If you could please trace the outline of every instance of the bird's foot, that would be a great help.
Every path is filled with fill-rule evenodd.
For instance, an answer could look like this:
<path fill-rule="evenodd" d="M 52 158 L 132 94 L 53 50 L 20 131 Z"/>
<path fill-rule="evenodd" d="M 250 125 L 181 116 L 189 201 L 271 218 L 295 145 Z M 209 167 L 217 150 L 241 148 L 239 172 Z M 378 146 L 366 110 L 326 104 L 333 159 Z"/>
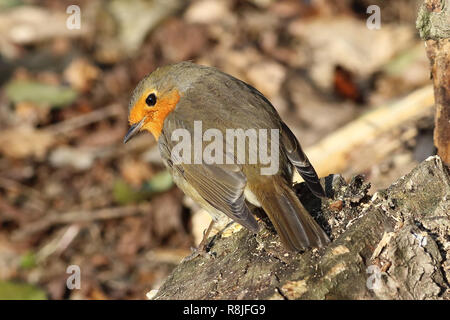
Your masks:
<path fill-rule="evenodd" d="M 212 237 L 211 241 L 207 241 L 208 236 L 211 231 L 214 224 L 214 223 L 213 219 L 205 232 L 204 232 L 202 240 L 197 248 L 191 248 L 192 253 L 188 256 L 184 258 L 182 262 L 185 262 L 190 261 L 200 256 L 207 258 L 214 257 L 210 252 L 209 254 L 209 250 L 212 246 L 214 240 L 215 240 L 216 236 Z"/>
<path fill-rule="evenodd" d="M 207 246 L 200 246 L 196 248 L 191 247 L 191 249 L 192 253 L 188 256 L 183 259 L 182 262 L 187 262 L 193 260 L 198 257 L 200 256 L 207 259 L 214 258 L 215 258 L 215 255 L 209 251 L 209 242 Z"/>
<path fill-rule="evenodd" d="M 208 236 L 211 231 L 214 224 L 213 220 L 205 232 L 202 240 L 197 248 L 191 248 L 192 254 L 184 258 L 182 262 L 190 261 L 200 256 L 208 259 L 216 257 L 215 253 L 209 252 L 217 238 L 221 237 L 224 231 L 233 224 L 233 221 L 229 222 L 225 227 L 212 237 L 210 241 L 207 241 Z"/>

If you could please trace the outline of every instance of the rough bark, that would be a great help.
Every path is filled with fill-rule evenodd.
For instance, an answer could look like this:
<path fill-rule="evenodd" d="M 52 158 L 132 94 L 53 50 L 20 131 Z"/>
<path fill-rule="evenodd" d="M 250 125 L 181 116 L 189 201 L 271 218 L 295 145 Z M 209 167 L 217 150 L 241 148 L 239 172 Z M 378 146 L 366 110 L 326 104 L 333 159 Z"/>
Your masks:
<path fill-rule="evenodd" d="M 348 184 L 338 175 L 332 175 L 322 180 L 331 199 L 322 201 L 312 196 L 303 183 L 295 186 L 303 204 L 315 217 L 331 237 L 332 243 L 325 248 L 294 254 L 285 251 L 267 221 L 260 221 L 263 230 L 255 236 L 243 228 L 227 237 L 219 237 L 213 242 L 208 255 L 183 262 L 176 268 L 156 294 L 155 299 L 448 299 L 450 295 L 449 287 L 450 271 L 450 178 L 448 170 L 442 163 L 439 157 L 435 156 L 426 160 L 410 173 L 385 190 L 368 197 L 369 184 L 365 184 L 359 175 Z"/>
<path fill-rule="evenodd" d="M 445 164 L 450 165 L 450 0 L 426 0 L 420 9 L 416 24 L 422 39 L 426 41 L 426 50 L 431 66 L 431 73 L 433 80 L 436 108 L 434 139 L 438 152 Z"/>

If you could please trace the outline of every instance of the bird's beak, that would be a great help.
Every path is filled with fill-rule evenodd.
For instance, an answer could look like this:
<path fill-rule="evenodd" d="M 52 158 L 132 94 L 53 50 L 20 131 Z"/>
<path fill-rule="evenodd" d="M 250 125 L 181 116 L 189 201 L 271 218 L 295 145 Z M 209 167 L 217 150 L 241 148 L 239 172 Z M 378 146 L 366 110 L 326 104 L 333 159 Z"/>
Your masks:
<path fill-rule="evenodd" d="M 145 122 L 145 116 L 142 120 L 132 125 L 128 131 L 124 138 L 123 143 L 126 143 L 138 133 L 144 124 Z"/>

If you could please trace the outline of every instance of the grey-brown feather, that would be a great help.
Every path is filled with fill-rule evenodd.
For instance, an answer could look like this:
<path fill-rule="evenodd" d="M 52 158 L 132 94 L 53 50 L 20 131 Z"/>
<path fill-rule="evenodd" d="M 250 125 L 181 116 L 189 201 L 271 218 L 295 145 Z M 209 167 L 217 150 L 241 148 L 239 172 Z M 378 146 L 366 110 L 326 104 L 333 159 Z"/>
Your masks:
<path fill-rule="evenodd" d="M 247 186 L 259 199 L 266 211 L 278 210 L 278 212 L 267 212 L 271 219 L 284 242 L 292 249 L 299 250 L 311 246 L 321 246 L 328 241 L 328 237 L 301 205 L 292 190 L 289 191 L 295 165 L 313 192 L 322 197 L 323 191 L 313 168 L 304 154 L 296 138 L 283 122 L 272 105 L 258 90 L 239 80 L 214 68 L 198 66 L 187 61 L 174 66 L 160 68 L 143 80 L 134 93 L 134 101 L 144 87 L 153 86 L 159 91 L 170 90 L 174 83 L 182 96 L 175 109 L 166 117 L 159 141 L 161 154 L 167 165 L 177 175 L 180 187 L 187 193 L 200 199 L 195 199 L 223 213 L 256 233 L 258 227 L 245 202 L 244 190 Z M 170 152 L 176 143 L 172 141 L 171 134 L 175 129 L 184 128 L 193 133 L 195 120 L 202 120 L 203 131 L 210 128 L 219 129 L 225 138 L 225 129 L 278 129 L 281 135 L 281 142 L 278 147 L 279 155 L 279 171 L 273 176 L 261 176 L 260 166 L 256 164 L 237 165 L 233 167 L 219 164 L 210 165 L 200 164 L 173 164 Z M 271 190 L 262 192 L 257 188 L 261 185 L 274 186 Z M 194 191 L 186 189 L 193 187 Z"/>

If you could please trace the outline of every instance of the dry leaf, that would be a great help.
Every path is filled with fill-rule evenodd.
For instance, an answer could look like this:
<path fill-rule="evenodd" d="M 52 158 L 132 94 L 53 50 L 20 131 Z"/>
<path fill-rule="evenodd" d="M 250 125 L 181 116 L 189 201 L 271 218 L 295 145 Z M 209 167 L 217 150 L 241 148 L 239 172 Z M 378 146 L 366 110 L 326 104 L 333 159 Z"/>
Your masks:
<path fill-rule="evenodd" d="M 34 156 L 40 159 L 44 157 L 49 149 L 55 142 L 55 138 L 51 133 L 41 130 L 37 130 L 31 127 L 24 126 L 14 128 L 5 130 L 0 133 L 0 152 L 9 157 L 21 159 Z"/>
<path fill-rule="evenodd" d="M 86 91 L 90 89 L 92 82 L 98 78 L 100 74 L 100 69 L 93 65 L 87 60 L 82 58 L 80 58 L 73 61 L 64 72 L 64 78 L 70 83 L 72 87 L 80 91 Z"/>

